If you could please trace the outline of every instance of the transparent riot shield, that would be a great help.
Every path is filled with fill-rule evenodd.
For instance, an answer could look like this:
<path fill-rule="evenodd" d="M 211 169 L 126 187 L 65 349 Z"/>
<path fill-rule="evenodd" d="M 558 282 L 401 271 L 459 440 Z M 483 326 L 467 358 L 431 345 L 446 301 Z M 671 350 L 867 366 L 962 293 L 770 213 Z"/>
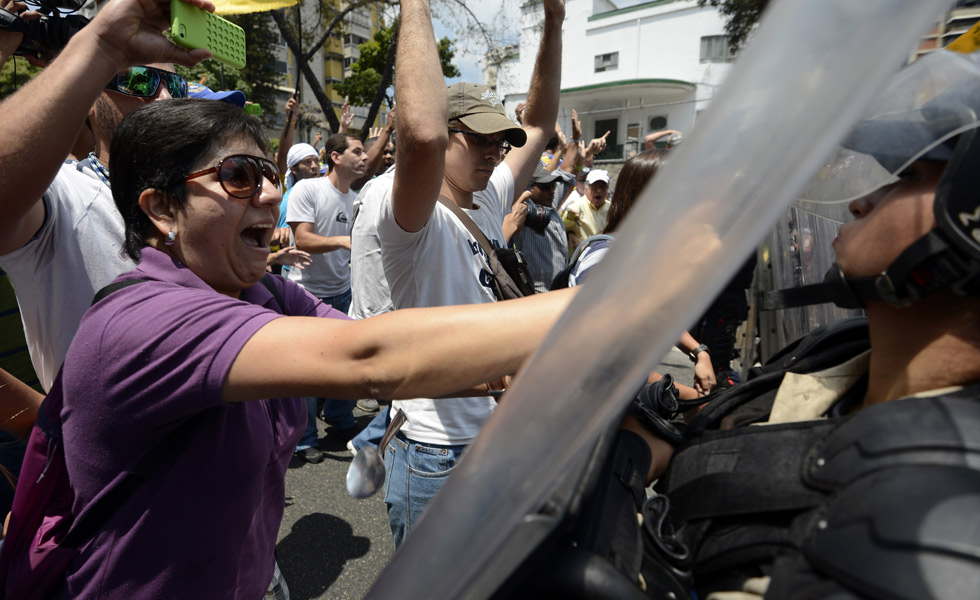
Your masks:
<path fill-rule="evenodd" d="M 549 532 L 568 501 L 562 482 L 582 471 L 580 463 L 687 325 L 700 315 L 743 259 L 760 240 L 860 117 L 863 106 L 908 57 L 909 49 L 947 3 L 943 0 L 776 0 L 714 101 L 667 166 L 646 189 L 607 256 L 522 372 L 459 465 L 370 591 L 367 598 L 487 598 Z"/>

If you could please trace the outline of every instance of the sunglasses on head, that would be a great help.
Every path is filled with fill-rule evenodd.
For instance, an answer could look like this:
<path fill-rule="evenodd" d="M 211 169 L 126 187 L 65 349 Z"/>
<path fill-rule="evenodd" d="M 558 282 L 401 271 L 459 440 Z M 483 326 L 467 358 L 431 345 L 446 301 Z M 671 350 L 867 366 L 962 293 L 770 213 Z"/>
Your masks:
<path fill-rule="evenodd" d="M 145 98 L 151 98 L 157 95 L 161 82 L 165 85 L 172 98 L 188 98 L 188 84 L 184 78 L 174 73 L 147 66 L 134 66 L 116 74 L 111 81 L 107 84 L 105 89 L 131 96 Z"/>
<path fill-rule="evenodd" d="M 189 174 L 184 182 L 215 172 L 223 190 L 232 197 L 242 199 L 249 199 L 255 196 L 261 189 L 264 179 L 269 180 L 277 190 L 281 190 L 281 183 L 276 165 L 270 160 L 266 158 L 247 155 L 231 155 L 220 160 L 216 166 Z"/>

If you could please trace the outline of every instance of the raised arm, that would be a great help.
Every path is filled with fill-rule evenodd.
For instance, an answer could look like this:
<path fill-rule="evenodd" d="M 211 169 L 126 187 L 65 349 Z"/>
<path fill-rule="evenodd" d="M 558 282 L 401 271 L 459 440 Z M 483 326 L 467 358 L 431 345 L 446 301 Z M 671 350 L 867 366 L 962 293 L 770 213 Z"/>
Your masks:
<path fill-rule="evenodd" d="M 515 373 L 526 358 L 535 350 L 572 298 L 575 290 L 563 290 L 505 302 L 449 307 L 401 310 L 362 320 L 348 321 L 302 317 L 276 319 L 265 325 L 245 344 L 231 368 L 224 387 L 224 400 L 231 402 L 286 396 L 321 396 L 352 399 L 366 397 L 385 399 L 442 396 Z M 286 353 L 282 351 L 281 339 L 295 340 Z M 516 328 L 510 325 L 518 320 L 528 325 Z"/>
<path fill-rule="evenodd" d="M 540 43 L 523 116 L 523 126 L 527 134 L 527 141 L 523 147 L 511 149 L 504 162 L 510 167 L 515 179 L 515 189 L 525 189 L 538 163 L 540 155 L 553 133 L 558 111 L 561 77 L 561 56 L 562 48 L 561 29 L 565 14 L 564 0 L 544 0 L 545 19 Z"/>
<path fill-rule="evenodd" d="M 280 134 L 279 141 L 278 150 L 276 154 L 277 168 L 280 174 L 286 174 L 288 167 L 287 159 L 289 149 L 294 145 L 295 129 L 295 124 L 300 115 L 298 97 L 298 89 L 290 97 L 287 101 L 285 106 L 286 114 L 286 120 Z"/>
<path fill-rule="evenodd" d="M 427 0 L 402 0 L 401 5 L 401 21 L 396 59 L 396 69 L 399 74 L 399 81 L 395 91 L 399 115 L 396 126 L 399 149 L 392 191 L 392 202 L 395 220 L 401 228 L 407 231 L 419 231 L 428 220 L 439 197 L 445 164 L 445 153 L 448 142 L 448 102 Z"/>
<path fill-rule="evenodd" d="M 94 20 L 72 38 L 57 60 L 0 105 L 0 179 L 4 187 L 0 203 L 0 254 L 8 253 L 24 245 L 37 231 L 44 221 L 44 209 L 40 200 L 72 146 L 91 106 L 114 74 L 134 64 L 170 62 L 191 66 L 211 55 L 209 51 L 201 49 L 190 51 L 177 47 L 160 33 L 169 23 L 169 0 L 115 0 L 106 4 Z M 213 11 L 213 4 L 204 0 L 190 0 L 190 4 Z"/>
<path fill-rule="evenodd" d="M 679 131 L 673 130 L 665 130 L 648 134 L 644 139 L 644 146 L 645 150 L 651 150 L 655 148 L 655 143 L 660 140 L 660 139 L 670 135 L 681 135 Z"/>
<path fill-rule="evenodd" d="M 581 124 L 577 116 L 577 112 L 574 108 L 572 111 L 572 139 L 568 141 L 568 144 L 564 160 L 560 169 L 570 173 L 577 173 L 576 167 L 580 167 L 579 163 L 583 160 L 583 156 L 580 152 L 579 144 L 581 139 Z"/>

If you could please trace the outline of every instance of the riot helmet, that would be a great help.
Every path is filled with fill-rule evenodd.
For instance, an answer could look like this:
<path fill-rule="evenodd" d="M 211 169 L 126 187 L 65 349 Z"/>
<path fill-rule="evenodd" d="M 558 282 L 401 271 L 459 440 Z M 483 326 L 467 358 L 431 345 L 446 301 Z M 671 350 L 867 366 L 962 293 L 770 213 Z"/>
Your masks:
<path fill-rule="evenodd" d="M 781 308 L 831 301 L 844 308 L 858 308 L 868 301 L 883 301 L 893 305 L 906 305 L 940 289 L 950 288 L 963 295 L 980 295 L 980 91 L 980 67 L 972 58 L 946 51 L 936 51 L 900 71 L 873 104 L 871 109 L 802 193 L 795 205 L 800 209 L 842 222 L 847 219 L 846 206 L 850 201 L 867 196 L 898 181 L 901 174 L 919 159 L 946 163 L 932 204 L 937 226 L 909 246 L 882 273 L 871 277 L 847 277 L 836 263 L 822 283 L 782 294 Z"/>

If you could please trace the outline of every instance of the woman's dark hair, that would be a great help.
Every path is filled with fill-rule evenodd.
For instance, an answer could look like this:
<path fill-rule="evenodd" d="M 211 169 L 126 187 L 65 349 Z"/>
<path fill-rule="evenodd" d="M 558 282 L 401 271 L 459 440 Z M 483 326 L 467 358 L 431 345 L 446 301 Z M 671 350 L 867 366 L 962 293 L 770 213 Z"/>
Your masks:
<path fill-rule="evenodd" d="M 631 209 L 633 204 L 649 181 L 663 165 L 668 155 L 668 150 L 654 149 L 640 153 L 626 162 L 616 181 L 616 186 L 607 216 L 607 224 L 602 233 L 613 233 Z"/>
<path fill-rule="evenodd" d="M 125 224 L 125 253 L 138 263 L 143 249 L 154 227 L 139 205 L 139 196 L 145 189 L 165 190 L 174 209 L 182 210 L 186 203 L 185 181 L 194 165 L 214 147 L 237 138 L 252 138 L 264 154 L 269 154 L 265 131 L 260 122 L 237 107 L 220 101 L 197 99 L 176 99 L 152 102 L 136 110 L 122 120 L 114 134 L 110 149 L 110 174 L 113 198 Z"/>

